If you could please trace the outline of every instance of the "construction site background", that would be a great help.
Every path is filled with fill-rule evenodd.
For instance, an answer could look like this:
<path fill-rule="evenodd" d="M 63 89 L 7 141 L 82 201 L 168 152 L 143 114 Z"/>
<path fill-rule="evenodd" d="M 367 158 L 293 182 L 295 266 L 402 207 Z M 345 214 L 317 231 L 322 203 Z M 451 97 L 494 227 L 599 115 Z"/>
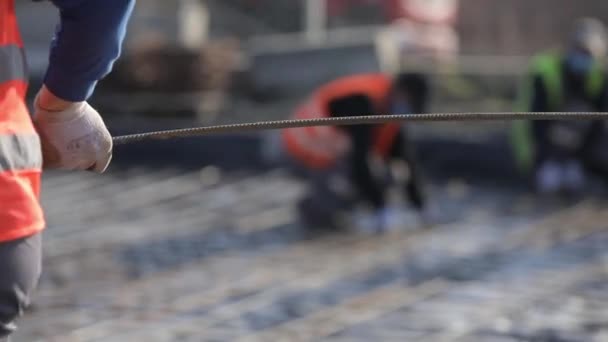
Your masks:
<path fill-rule="evenodd" d="M 45 232 L 44 269 L 40 286 L 14 341 L 474 341 L 503 342 L 608 341 L 608 248 L 606 187 L 596 180 L 582 198 L 547 198 L 535 195 L 515 168 L 506 136 L 507 122 L 409 125 L 428 186 L 430 200 L 439 208 L 441 221 L 431 229 L 418 229 L 414 212 L 401 206 L 402 230 L 375 235 L 339 234 L 312 234 L 299 223 L 296 205 L 308 189 L 305 182 L 262 159 L 265 133 L 208 136 L 143 142 L 115 147 L 112 164 L 106 174 L 45 171 L 41 193 L 49 227 Z M 608 23 L 608 2 L 602 0 L 244 0 L 138 0 L 122 58 L 91 100 L 115 135 L 209 124 L 288 118 L 296 103 L 318 85 L 340 75 L 373 71 L 423 70 L 433 77 L 432 111 L 509 111 L 530 56 L 546 48 L 559 47 L 576 17 L 592 15 Z M 56 25 L 57 12 L 49 1 L 16 0 L 31 73 L 31 94 L 38 89 L 46 67 L 49 43 Z M 395 55 L 395 42 L 410 51 L 401 58 Z"/>
<path fill-rule="evenodd" d="M 138 2 L 125 47 L 125 54 L 108 79 L 102 82 L 93 101 L 112 116 L 123 118 L 127 115 L 193 119 L 203 123 L 282 118 L 287 116 L 294 100 L 314 87 L 337 76 L 355 72 L 376 71 L 396 71 L 399 67 L 383 65 L 384 59 L 378 48 L 378 34 L 400 16 L 394 9 L 400 1 L 330 1 L 320 9 L 308 4 L 322 1 L 247 1 L 191 0 L 175 1 L 150 0 Z M 600 1 L 588 1 L 576 4 L 568 0 L 504 1 L 469 0 L 465 1 L 434 1 L 433 9 L 456 6 L 458 15 L 446 25 L 454 26 L 454 33 L 444 32 L 443 45 L 452 58 L 446 67 L 436 68 L 434 63 L 413 64 L 413 68 L 427 70 L 434 75 L 436 89 L 433 108 L 438 111 L 479 110 L 510 110 L 516 87 L 530 55 L 543 49 L 560 46 L 571 23 L 582 15 L 608 16 L 608 5 Z M 23 0 L 18 2 L 20 15 L 26 23 L 35 19 L 37 24 L 23 27 L 34 85 L 43 73 L 50 38 L 57 15 L 52 6 Z M 414 53 L 405 63 L 418 60 Z M 312 11 L 324 13 L 319 20 Z"/>

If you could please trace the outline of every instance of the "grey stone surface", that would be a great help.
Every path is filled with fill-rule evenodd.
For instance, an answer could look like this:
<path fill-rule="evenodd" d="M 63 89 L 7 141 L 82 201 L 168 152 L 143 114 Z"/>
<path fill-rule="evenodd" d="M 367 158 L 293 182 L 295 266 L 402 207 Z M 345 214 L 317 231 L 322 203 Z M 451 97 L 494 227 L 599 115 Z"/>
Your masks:
<path fill-rule="evenodd" d="M 271 340 L 308 341 L 604 341 L 608 330 L 604 321 L 608 318 L 606 230 L 606 204 L 600 199 L 589 198 L 579 202 L 556 206 L 532 201 L 530 209 L 515 208 L 526 197 L 514 190 L 499 191 L 475 185 L 455 198 L 438 183 L 432 190 L 449 221 L 431 230 L 420 230 L 413 226 L 384 236 L 359 236 L 353 233 L 310 237 L 297 222 L 293 206 L 305 187 L 281 170 L 237 172 L 184 169 L 114 168 L 106 175 L 50 173 L 45 176 L 43 202 L 48 214 L 45 273 L 33 308 L 23 320 L 15 341 L 267 341 Z"/>

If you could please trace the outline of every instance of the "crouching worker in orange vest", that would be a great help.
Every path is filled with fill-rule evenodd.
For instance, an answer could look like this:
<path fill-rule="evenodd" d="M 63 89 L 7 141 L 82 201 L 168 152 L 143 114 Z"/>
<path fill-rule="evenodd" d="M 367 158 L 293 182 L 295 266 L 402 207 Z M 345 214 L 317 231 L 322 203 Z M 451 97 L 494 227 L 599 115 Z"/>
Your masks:
<path fill-rule="evenodd" d="M 42 167 L 67 170 L 90 170 L 100 173 L 104 172 L 112 156 L 112 139 L 100 115 L 87 102 L 97 82 L 109 72 L 114 61 L 119 55 L 128 20 L 136 0 L 52 0 L 60 11 L 60 24 L 51 46 L 50 61 L 44 80 L 44 85 L 38 93 L 34 104 L 35 112 L 32 121 L 25 103 L 25 97 L 28 84 L 22 43 L 17 23 L 14 0 L 0 0 L 0 341 L 6 341 L 15 328 L 15 321 L 27 307 L 41 271 L 41 233 L 46 224 L 39 200 L 41 171 Z"/>
<path fill-rule="evenodd" d="M 374 210 L 362 228 L 368 231 L 380 231 L 395 226 L 398 213 L 388 208 L 385 193 L 391 162 L 397 162 L 406 175 L 404 190 L 408 199 L 424 218 L 428 217 L 420 178 L 411 145 L 401 124 L 392 124 L 300 128 L 283 130 L 281 138 L 284 152 L 292 166 L 307 179 L 310 185 L 310 192 L 299 204 L 300 215 L 310 227 L 337 227 L 338 213 L 351 211 L 357 203 L 366 202 Z M 380 74 L 363 74 L 338 79 L 318 89 L 295 111 L 295 118 L 300 119 L 397 113 L 419 113 L 424 111 L 428 90 L 425 78 L 416 74 L 404 74 L 393 79 Z"/>

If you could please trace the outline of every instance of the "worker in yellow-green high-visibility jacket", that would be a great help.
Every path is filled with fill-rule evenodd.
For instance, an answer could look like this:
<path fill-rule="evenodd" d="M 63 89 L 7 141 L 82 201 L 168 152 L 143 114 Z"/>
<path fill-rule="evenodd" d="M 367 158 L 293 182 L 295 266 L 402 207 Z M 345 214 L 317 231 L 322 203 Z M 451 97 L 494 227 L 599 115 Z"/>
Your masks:
<path fill-rule="evenodd" d="M 581 111 L 606 111 L 608 107 L 608 85 L 603 61 L 607 54 L 606 33 L 604 25 L 595 19 L 586 18 L 577 21 L 564 52 L 549 52 L 537 55 L 532 61 L 528 74 L 520 91 L 517 111 L 548 112 Z M 515 156 L 521 169 L 527 173 L 533 181 L 535 189 L 541 193 L 577 193 L 584 189 L 587 182 L 587 174 L 591 172 L 597 173 L 608 179 L 608 168 L 602 160 L 600 142 L 606 135 L 603 121 L 539 120 L 537 121 L 520 121 L 515 123 L 512 130 L 512 140 Z"/>

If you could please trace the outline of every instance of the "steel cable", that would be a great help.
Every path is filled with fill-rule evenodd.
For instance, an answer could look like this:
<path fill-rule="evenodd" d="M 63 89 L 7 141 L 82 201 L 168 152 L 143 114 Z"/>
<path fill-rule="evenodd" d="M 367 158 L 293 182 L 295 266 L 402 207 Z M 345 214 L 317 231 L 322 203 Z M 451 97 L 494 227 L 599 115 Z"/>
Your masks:
<path fill-rule="evenodd" d="M 492 113 L 486 112 L 470 113 L 444 113 L 410 114 L 377 115 L 321 118 L 297 120 L 285 120 L 230 124 L 148 132 L 114 137 L 114 145 L 121 145 L 151 139 L 164 139 L 199 136 L 222 133 L 239 133 L 255 131 L 320 126 L 338 126 L 368 124 L 377 124 L 401 122 L 443 122 L 466 121 L 502 121 L 525 120 L 599 120 L 608 119 L 608 112 L 500 112 Z"/>

